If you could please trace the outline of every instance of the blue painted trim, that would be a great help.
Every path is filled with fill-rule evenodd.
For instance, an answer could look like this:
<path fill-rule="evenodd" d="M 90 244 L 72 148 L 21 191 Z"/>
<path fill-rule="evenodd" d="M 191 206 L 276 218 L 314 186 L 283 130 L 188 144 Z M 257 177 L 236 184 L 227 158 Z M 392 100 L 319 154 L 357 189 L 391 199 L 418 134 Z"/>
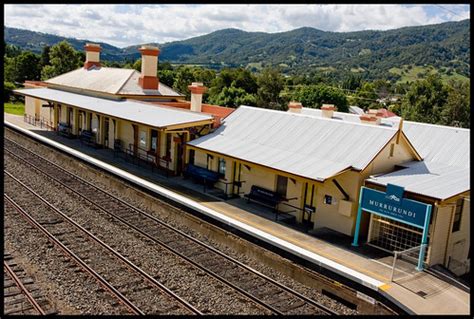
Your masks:
<path fill-rule="evenodd" d="M 416 268 L 419 272 L 423 270 L 423 265 L 427 244 L 427 239 L 429 227 L 430 217 L 431 215 L 432 205 L 427 205 L 426 212 L 424 227 L 422 238 L 422 242 L 419 256 L 418 265 Z"/>
<path fill-rule="evenodd" d="M 356 226 L 353 243 L 352 242 L 352 246 L 358 246 L 358 240 L 360 228 L 360 224 L 362 211 L 361 202 L 362 204 L 363 188 L 365 187 L 362 187 L 360 191 L 359 197 L 358 214 L 357 212 Z"/>

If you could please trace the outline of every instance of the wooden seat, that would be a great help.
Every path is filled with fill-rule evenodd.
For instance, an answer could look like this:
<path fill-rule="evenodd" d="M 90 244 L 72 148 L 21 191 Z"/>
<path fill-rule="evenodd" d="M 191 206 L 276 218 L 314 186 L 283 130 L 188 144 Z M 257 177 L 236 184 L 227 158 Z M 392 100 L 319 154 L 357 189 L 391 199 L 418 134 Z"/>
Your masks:
<path fill-rule="evenodd" d="M 190 164 L 188 164 L 186 170 L 184 171 L 184 175 L 186 178 L 190 177 L 197 181 L 205 184 L 211 186 L 219 180 L 219 175 L 217 172 L 211 171 L 205 168 L 200 167 Z"/>
<path fill-rule="evenodd" d="M 251 190 L 249 194 L 244 195 L 247 199 L 248 203 L 250 200 L 255 201 L 270 207 L 276 210 L 277 205 L 283 200 L 281 196 L 277 193 L 267 189 L 255 185 L 251 185 Z"/>

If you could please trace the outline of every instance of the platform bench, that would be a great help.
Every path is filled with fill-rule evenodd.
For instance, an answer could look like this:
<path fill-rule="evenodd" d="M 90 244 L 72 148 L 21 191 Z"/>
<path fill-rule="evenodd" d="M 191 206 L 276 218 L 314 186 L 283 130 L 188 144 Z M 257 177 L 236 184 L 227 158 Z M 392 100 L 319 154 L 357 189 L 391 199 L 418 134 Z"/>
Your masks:
<path fill-rule="evenodd" d="M 219 180 L 219 175 L 217 172 L 211 171 L 205 168 L 200 167 L 190 164 L 189 163 L 184 173 L 184 177 L 187 178 L 192 178 L 192 179 L 204 184 L 204 185 L 211 186 Z"/>
<path fill-rule="evenodd" d="M 94 133 L 90 132 L 92 131 L 82 130 L 79 137 L 81 142 L 82 143 L 83 143 L 90 146 L 96 146 Z"/>
<path fill-rule="evenodd" d="M 243 196 L 247 198 L 247 202 L 254 201 L 255 201 L 270 207 L 277 211 L 277 206 L 282 200 L 281 196 L 277 193 L 261 187 L 252 184 L 251 188 L 250 193 Z"/>
<path fill-rule="evenodd" d="M 62 136 L 64 136 L 70 138 L 73 136 L 71 130 L 71 126 L 67 124 L 63 123 L 59 123 L 58 128 L 58 134 Z"/>

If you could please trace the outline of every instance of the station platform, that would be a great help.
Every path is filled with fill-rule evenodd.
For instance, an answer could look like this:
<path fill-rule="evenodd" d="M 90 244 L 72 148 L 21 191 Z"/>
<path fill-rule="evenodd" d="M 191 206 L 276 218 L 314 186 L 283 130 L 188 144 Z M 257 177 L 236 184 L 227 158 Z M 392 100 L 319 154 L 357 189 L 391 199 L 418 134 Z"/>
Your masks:
<path fill-rule="evenodd" d="M 64 150 L 74 155 L 90 161 L 95 165 L 101 165 L 105 169 L 179 203 L 190 207 L 221 222 L 225 223 L 257 238 L 363 285 L 383 295 L 410 314 L 436 314 L 440 315 L 451 314 L 466 315 L 470 314 L 470 293 L 426 271 L 418 272 L 414 264 L 404 261 L 397 261 L 397 267 L 391 282 L 393 256 L 388 254 L 376 254 L 365 245 L 353 248 L 344 238 L 324 229 L 310 233 L 304 233 L 279 221 L 271 220 L 270 215 L 256 205 L 247 205 L 246 201 L 241 199 L 232 199 L 226 200 L 199 185 L 193 183 L 180 177 L 166 177 L 162 172 L 156 171 L 152 172 L 149 167 L 140 167 L 114 155 L 112 150 L 94 148 L 82 145 L 77 139 L 69 139 L 59 136 L 54 132 L 41 129 L 23 122 L 23 117 L 4 113 L 6 124 L 11 124 L 47 139 L 59 143 Z"/>

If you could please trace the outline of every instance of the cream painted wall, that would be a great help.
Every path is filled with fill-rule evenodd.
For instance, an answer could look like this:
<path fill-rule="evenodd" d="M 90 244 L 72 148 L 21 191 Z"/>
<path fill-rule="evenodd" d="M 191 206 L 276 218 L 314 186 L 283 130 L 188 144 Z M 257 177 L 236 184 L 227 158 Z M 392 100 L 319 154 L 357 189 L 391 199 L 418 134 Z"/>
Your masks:
<path fill-rule="evenodd" d="M 91 126 L 91 131 L 95 133 L 98 138 L 99 135 L 99 130 L 98 132 L 99 126 L 99 120 L 96 114 L 93 113 L 92 115 Z"/>
<path fill-rule="evenodd" d="M 288 177 L 287 190 L 287 198 L 290 199 L 287 204 L 301 208 L 302 206 L 302 199 L 303 201 L 302 195 L 303 187 L 304 183 L 296 180 L 292 180 Z M 289 213 L 294 216 L 295 216 L 298 222 L 302 222 L 302 213 L 301 211 L 290 206 L 286 205 L 283 203 L 279 205 L 279 210 L 283 212 Z M 274 191 L 276 188 L 276 181 L 277 177 L 275 174 L 275 184 Z"/>
<path fill-rule="evenodd" d="M 134 133 L 133 128 L 130 122 L 127 122 L 120 120 L 120 134 L 118 138 L 122 141 L 123 146 L 125 149 L 129 149 L 129 144 L 133 144 L 134 142 Z"/>
<path fill-rule="evenodd" d="M 316 184 L 316 213 L 314 219 L 314 228 L 326 227 L 337 231 L 347 235 L 353 235 L 353 230 L 355 222 L 357 210 L 358 193 L 361 185 L 359 172 L 349 171 L 335 177 L 335 179 L 349 196 L 349 199 L 352 203 L 351 216 L 346 216 L 340 213 L 339 212 L 339 205 L 344 196 L 341 192 L 331 180 L 327 180 L 322 184 Z M 325 194 L 332 197 L 332 203 L 327 205 L 324 201 Z"/>
<path fill-rule="evenodd" d="M 143 75 L 152 77 L 156 76 L 157 69 L 158 59 L 156 56 L 152 56 L 142 55 L 142 65 L 141 72 Z"/>
<path fill-rule="evenodd" d="M 207 154 L 203 152 L 196 150 L 195 153 L 194 161 L 194 165 L 201 167 L 206 168 L 207 162 Z"/>
<path fill-rule="evenodd" d="M 448 245 L 447 260 L 449 261 L 450 256 L 452 260 L 449 263 L 449 269 L 455 273 L 459 275 L 463 274 L 468 271 L 469 271 L 470 267 L 467 257 L 469 251 L 470 241 L 470 197 L 464 199 L 463 208 L 461 218 L 460 230 L 455 232 L 451 233 L 450 239 Z M 456 201 L 453 201 L 454 206 L 455 205 Z M 463 266 L 462 263 L 466 263 Z"/>
<path fill-rule="evenodd" d="M 60 105 L 60 122 L 65 123 L 67 122 L 67 117 L 68 107 L 65 105 Z"/>
<path fill-rule="evenodd" d="M 396 134 L 392 139 L 378 155 L 374 159 L 362 173 L 366 179 L 369 175 L 387 172 L 393 171 L 395 165 L 414 160 L 416 160 L 409 147 L 408 143 L 400 136 L 399 144 L 396 144 Z M 394 145 L 394 149 L 393 156 L 390 156 L 390 146 L 392 143 Z"/>
<path fill-rule="evenodd" d="M 41 119 L 46 121 L 51 122 L 53 121 L 53 108 L 51 107 L 42 107 L 42 105 L 46 105 L 49 104 L 45 101 L 41 100 L 37 100 L 37 102 L 39 105 L 40 115 Z"/>
<path fill-rule="evenodd" d="M 28 116 L 34 117 L 35 115 L 35 111 L 36 99 L 28 96 L 26 96 L 25 99 L 25 114 L 30 115 Z"/>
<path fill-rule="evenodd" d="M 112 149 L 114 148 L 115 130 L 114 122 L 112 118 L 109 118 L 109 124 L 108 137 L 109 143 L 108 148 Z"/>
<path fill-rule="evenodd" d="M 451 205 L 436 206 L 434 210 L 433 222 L 430 228 L 430 232 L 429 247 L 427 252 L 428 258 L 428 262 L 430 265 L 439 264 L 444 264 L 446 249 L 450 234 L 452 222 L 452 215 L 454 207 Z"/>

